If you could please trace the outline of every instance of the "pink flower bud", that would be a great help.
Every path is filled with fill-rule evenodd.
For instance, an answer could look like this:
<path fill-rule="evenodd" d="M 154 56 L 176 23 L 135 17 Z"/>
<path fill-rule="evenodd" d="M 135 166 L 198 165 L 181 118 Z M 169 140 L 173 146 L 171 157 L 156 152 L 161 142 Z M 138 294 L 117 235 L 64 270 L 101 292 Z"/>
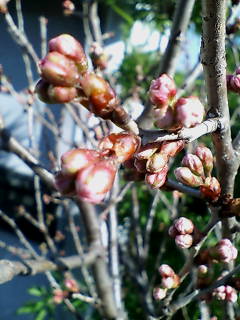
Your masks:
<path fill-rule="evenodd" d="M 217 179 L 214 177 L 207 177 L 204 182 L 205 183 L 200 186 L 200 190 L 204 197 L 212 201 L 216 201 L 219 197 L 221 192 L 221 188 L 219 183 Z"/>
<path fill-rule="evenodd" d="M 229 239 L 221 239 L 223 240 L 219 241 L 217 245 L 213 248 L 211 248 L 210 253 L 211 256 L 220 261 L 228 263 L 229 262 L 233 261 L 237 258 L 238 252 Z"/>
<path fill-rule="evenodd" d="M 226 301 L 228 301 L 232 303 L 235 303 L 236 302 L 238 298 L 237 291 L 232 287 L 228 285 L 225 288 L 226 297 Z"/>
<path fill-rule="evenodd" d="M 65 291 L 60 290 L 62 289 L 55 289 L 53 292 L 53 302 L 57 304 L 58 304 L 62 303 L 65 298 L 67 297 L 68 293 Z"/>
<path fill-rule="evenodd" d="M 79 287 L 77 283 L 74 279 L 70 279 L 68 278 L 64 280 L 64 284 L 67 289 L 71 292 L 77 292 L 79 291 Z"/>
<path fill-rule="evenodd" d="M 140 143 L 140 138 L 133 134 L 128 132 L 123 132 L 119 133 L 114 133 L 102 139 L 102 140 L 99 144 L 99 149 L 103 151 L 107 152 L 111 155 L 112 154 L 116 156 L 117 157 L 117 161 L 121 163 L 125 161 L 130 159 L 138 148 L 138 147 Z"/>
<path fill-rule="evenodd" d="M 75 175 L 78 171 L 87 166 L 91 163 L 94 162 L 98 161 L 100 156 L 98 152 L 94 150 L 76 148 L 64 153 L 61 157 L 61 169 L 63 174 L 70 175 Z"/>
<path fill-rule="evenodd" d="M 66 103 L 72 101 L 77 95 L 77 89 L 74 87 L 65 87 L 55 86 L 49 83 L 42 79 L 40 79 L 36 85 L 35 90 L 38 95 L 39 99 L 43 101 L 44 102 L 51 104 L 62 103 Z"/>
<path fill-rule="evenodd" d="M 88 202 L 95 203 L 100 203 L 103 199 L 107 193 L 112 187 L 115 177 L 117 169 L 115 164 L 110 160 L 106 160 L 104 159 L 97 162 L 90 163 L 88 166 L 80 170 L 77 175 L 75 183 L 77 196 L 81 199 Z"/>
<path fill-rule="evenodd" d="M 167 293 L 167 289 L 165 288 L 158 287 L 154 288 L 153 292 L 153 296 L 155 300 L 163 300 L 165 298 Z"/>
<path fill-rule="evenodd" d="M 145 182 L 150 185 L 151 188 L 153 189 L 157 189 L 161 187 L 165 184 L 167 176 L 168 171 L 168 167 L 166 164 L 166 166 L 162 168 L 162 170 L 156 173 L 147 173 L 145 176 Z"/>
<path fill-rule="evenodd" d="M 177 246 L 181 248 L 186 249 L 191 247 L 193 243 L 193 237 L 189 234 L 180 234 L 175 237 L 175 242 Z"/>
<path fill-rule="evenodd" d="M 186 154 L 182 160 L 182 164 L 184 167 L 188 167 L 191 171 L 193 173 L 198 176 L 204 176 L 204 169 L 201 161 L 196 155 L 190 154 Z"/>
<path fill-rule="evenodd" d="M 194 227 L 194 225 L 191 220 L 184 217 L 180 217 L 174 221 L 174 226 L 178 232 L 178 233 L 183 235 L 185 234 L 189 234 L 193 233 Z"/>
<path fill-rule="evenodd" d="M 172 107 L 168 106 L 167 105 L 166 111 L 165 109 L 163 113 L 163 109 L 158 109 L 158 108 L 153 110 L 153 116 L 155 120 L 155 124 L 158 128 L 163 129 L 170 129 L 174 124 L 174 113 Z"/>
<path fill-rule="evenodd" d="M 199 276 L 203 276 L 207 274 L 208 272 L 208 267 L 205 265 L 199 265 L 198 268 L 198 274 Z"/>
<path fill-rule="evenodd" d="M 206 176 L 210 176 L 213 168 L 213 156 L 211 151 L 209 148 L 201 146 L 200 146 L 196 148 L 195 152 L 196 156 L 200 159 L 203 165 L 205 173 Z"/>
<path fill-rule="evenodd" d="M 223 284 L 222 286 L 220 286 L 215 289 L 214 288 L 213 295 L 219 300 L 225 300 L 226 296 L 225 287 Z"/>
<path fill-rule="evenodd" d="M 160 148 L 160 152 L 163 153 L 167 154 L 170 157 L 174 157 L 183 149 L 185 144 L 183 140 L 180 140 L 176 141 L 167 141 L 163 142 Z"/>
<path fill-rule="evenodd" d="M 76 194 L 75 189 L 75 182 L 74 177 L 67 175 L 63 174 L 62 172 L 58 172 L 55 176 L 55 186 L 56 188 L 62 195 L 72 197 L 70 196 L 74 196 Z"/>
<path fill-rule="evenodd" d="M 118 101 L 115 94 L 113 90 L 107 82 L 101 77 L 93 73 L 86 73 L 80 80 L 81 85 L 83 90 L 85 94 L 89 99 L 91 103 L 90 107 L 90 111 L 96 115 L 104 119 L 109 119 L 114 109 L 118 105 Z"/>
<path fill-rule="evenodd" d="M 74 62 L 65 56 L 55 51 L 49 53 L 45 58 L 40 61 L 40 66 L 42 78 L 52 84 L 58 86 L 68 87 L 72 87 L 78 84 L 79 79 L 79 75 L 78 70 Z"/>
<path fill-rule="evenodd" d="M 227 86 L 228 90 L 230 90 L 231 91 L 239 94 L 240 92 L 240 75 L 238 74 L 236 75 L 228 75 L 227 78 Z"/>
<path fill-rule="evenodd" d="M 163 277 L 161 281 L 161 284 L 163 288 L 170 289 L 175 287 L 175 281 L 174 277 Z"/>
<path fill-rule="evenodd" d="M 87 71 L 87 59 L 85 55 L 84 51 L 81 45 L 75 38 L 68 34 L 63 34 L 54 38 L 49 41 L 49 50 L 50 52 L 54 51 L 59 53 L 69 58 L 75 62 L 77 64 L 78 70 L 81 74 Z"/>
<path fill-rule="evenodd" d="M 161 108 L 166 105 L 170 104 L 171 100 L 175 97 L 176 93 L 176 89 L 175 84 L 172 78 L 171 78 L 166 74 L 162 74 L 160 77 L 155 80 L 152 80 L 149 91 L 149 97 L 152 104 L 158 106 L 156 107 Z"/>
<path fill-rule="evenodd" d="M 159 268 L 158 270 L 161 276 L 164 277 L 173 277 L 175 274 L 174 270 L 168 265 L 166 264 L 162 264 Z"/>
<path fill-rule="evenodd" d="M 136 154 L 135 153 L 135 158 L 140 159 L 138 160 L 148 159 L 159 149 L 160 145 L 159 143 L 150 143 L 143 146 L 142 145 Z"/>
<path fill-rule="evenodd" d="M 203 121 L 204 113 L 204 108 L 198 97 L 192 96 L 191 96 L 187 98 L 182 98 L 178 99 L 174 107 L 175 108 L 176 118 L 177 124 L 181 127 L 186 127 L 188 128 L 193 127 L 197 124 L 201 123 Z"/>
<path fill-rule="evenodd" d="M 165 153 L 161 154 L 163 153 L 155 152 L 148 160 L 146 166 L 147 171 L 151 173 L 156 173 L 160 171 L 165 167 L 168 162 L 169 158 Z"/>
<path fill-rule="evenodd" d="M 199 187 L 203 182 L 202 178 L 193 174 L 189 168 L 185 167 L 178 167 L 180 168 L 176 168 L 174 172 L 176 179 L 182 183 L 192 187 Z"/>

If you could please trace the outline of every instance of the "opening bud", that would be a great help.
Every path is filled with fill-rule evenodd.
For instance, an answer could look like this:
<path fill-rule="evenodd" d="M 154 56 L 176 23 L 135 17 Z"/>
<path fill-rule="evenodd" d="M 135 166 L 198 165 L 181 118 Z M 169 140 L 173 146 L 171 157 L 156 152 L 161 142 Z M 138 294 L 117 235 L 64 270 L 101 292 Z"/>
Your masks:
<path fill-rule="evenodd" d="M 75 175 L 78 171 L 87 166 L 92 162 L 95 162 L 99 160 L 100 156 L 100 154 L 96 151 L 94 150 L 77 148 L 64 153 L 61 157 L 61 169 L 63 174 L 70 175 Z"/>
<path fill-rule="evenodd" d="M 119 133 L 114 133 L 102 139 L 102 140 L 99 144 L 99 149 L 102 151 L 106 152 L 110 155 L 113 155 L 117 157 L 117 161 L 121 163 L 125 161 L 130 159 L 136 151 L 137 150 L 140 143 L 140 138 L 137 136 L 131 133 L 127 132 L 123 132 Z"/>
<path fill-rule="evenodd" d="M 162 74 L 158 79 L 152 80 L 149 91 L 149 96 L 151 103 L 159 108 L 161 108 L 167 105 L 169 105 L 176 94 L 176 88 L 175 83 L 171 77 L 170 77 L 166 74 Z"/>
<path fill-rule="evenodd" d="M 159 109 L 157 108 L 153 110 L 153 115 L 155 120 L 155 124 L 158 128 L 163 129 L 170 129 L 174 124 L 174 113 L 172 107 L 168 106 L 166 106 L 166 110 L 163 108 Z"/>
<path fill-rule="evenodd" d="M 88 202 L 95 203 L 100 203 L 103 199 L 107 193 L 112 187 L 115 177 L 117 169 L 113 161 L 103 159 L 97 162 L 91 163 L 86 167 L 78 171 L 75 183 L 77 196 L 81 199 Z"/>
<path fill-rule="evenodd" d="M 170 157 L 174 157 L 183 149 L 185 144 L 183 140 L 180 140 L 176 141 L 167 141 L 163 142 L 160 148 L 160 152 L 163 153 L 167 154 Z"/>
<path fill-rule="evenodd" d="M 221 239 L 216 246 L 208 250 L 211 256 L 211 257 L 219 261 L 220 262 L 224 262 L 228 263 L 235 260 L 237 258 L 238 252 L 229 239 Z"/>

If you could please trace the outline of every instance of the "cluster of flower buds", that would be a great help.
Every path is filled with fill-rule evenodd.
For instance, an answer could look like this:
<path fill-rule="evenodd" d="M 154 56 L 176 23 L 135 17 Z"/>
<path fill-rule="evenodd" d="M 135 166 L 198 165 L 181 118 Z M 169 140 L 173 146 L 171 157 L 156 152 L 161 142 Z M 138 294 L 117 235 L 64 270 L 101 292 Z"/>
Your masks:
<path fill-rule="evenodd" d="M 219 300 L 224 300 L 229 302 L 234 303 L 236 302 L 238 298 L 237 291 L 232 287 L 228 285 L 224 285 L 217 287 L 213 292 L 213 296 L 214 296 Z"/>
<path fill-rule="evenodd" d="M 162 264 L 159 268 L 159 272 L 162 278 L 161 282 L 161 286 L 157 287 L 154 288 L 153 292 L 153 296 L 155 300 L 161 300 L 165 298 L 167 293 L 167 290 L 177 288 L 180 284 L 180 279 L 179 277 L 170 266 L 166 264 Z"/>
<path fill-rule="evenodd" d="M 177 141 L 168 141 L 161 143 L 150 143 L 140 147 L 137 153 L 135 153 L 134 158 L 131 162 L 126 164 L 128 168 L 130 167 L 134 171 L 135 171 L 137 176 L 140 174 L 143 179 L 145 178 L 145 182 L 153 189 L 157 189 L 163 186 L 166 181 L 168 170 L 168 163 L 171 157 L 177 156 L 175 155 L 182 150 L 184 146 L 184 142 L 181 140 Z"/>
<path fill-rule="evenodd" d="M 166 264 L 162 264 L 158 269 L 160 274 L 162 278 L 161 283 L 161 287 L 163 288 L 170 289 L 178 287 L 180 283 L 180 279 L 179 277 L 170 266 Z"/>
<path fill-rule="evenodd" d="M 103 139 L 99 144 L 99 150 L 83 149 L 81 148 L 73 149 L 63 154 L 61 158 L 61 171 L 56 174 L 55 179 L 56 188 L 62 194 L 66 196 L 76 196 L 81 199 L 89 202 L 96 203 L 101 202 L 107 193 L 112 187 L 116 173 L 118 164 L 129 159 L 136 151 L 140 142 L 138 137 L 131 133 L 126 132 L 122 132 L 117 134 L 111 134 Z"/>
<path fill-rule="evenodd" d="M 66 288 L 66 290 L 59 289 L 55 289 L 53 292 L 53 301 L 55 304 L 59 304 L 63 302 L 64 299 L 69 298 L 69 296 L 73 293 L 79 292 L 79 287 L 77 283 L 74 279 L 70 278 L 66 278 L 64 281 L 64 285 Z"/>
<path fill-rule="evenodd" d="M 87 70 L 87 60 L 83 49 L 80 43 L 75 38 L 68 34 L 63 34 L 54 38 L 49 41 L 49 52 L 40 62 L 41 78 L 37 84 L 35 89 L 40 99 L 41 100 L 48 103 L 64 103 L 69 102 L 76 98 L 78 93 L 77 87 L 78 87 L 80 78 Z"/>
<path fill-rule="evenodd" d="M 120 127 L 125 127 L 131 120 L 128 114 L 119 104 L 119 100 L 108 82 L 98 75 L 88 70 L 86 55 L 80 43 L 73 37 L 67 34 L 63 34 L 54 38 L 49 41 L 49 53 L 40 62 L 41 77 L 36 86 L 35 90 L 38 95 L 39 99 L 47 103 L 66 103 L 74 100 L 79 102 L 91 112 L 100 118 L 111 120 Z M 137 132 L 136 124 L 132 123 L 131 129 Z"/>
<path fill-rule="evenodd" d="M 183 248 L 189 248 L 191 247 L 193 243 L 193 239 L 194 225 L 191 220 L 184 217 L 179 217 L 181 218 L 176 219 L 173 224 L 169 229 L 169 235 L 176 240 L 175 241 L 175 242 L 178 247 Z"/>
<path fill-rule="evenodd" d="M 238 94 L 240 93 L 240 67 L 238 67 L 235 72 L 235 74 L 228 74 L 226 80 L 227 78 L 227 86 L 228 90 L 234 92 Z"/>
<path fill-rule="evenodd" d="M 153 115 L 156 120 L 155 122 L 156 126 L 162 129 L 178 130 L 184 127 L 188 128 L 193 127 L 203 121 L 204 113 L 204 108 L 198 97 L 191 96 L 184 98 L 180 98 L 176 101 L 175 97 L 177 92 L 176 87 L 174 80 L 167 75 L 163 73 L 160 77 L 152 81 L 150 86 L 149 93 L 150 102 L 154 105 Z"/>
<path fill-rule="evenodd" d="M 105 70 L 107 67 L 108 57 L 101 46 L 96 42 L 95 42 L 91 45 L 90 50 L 90 55 L 93 65 L 93 66 L 96 70 L 98 68 L 101 70 Z"/>
<path fill-rule="evenodd" d="M 215 246 L 202 250 L 197 257 L 196 256 L 195 262 L 200 265 L 203 264 L 210 264 L 214 262 L 221 262 L 228 263 L 233 261 L 237 258 L 238 252 L 236 248 L 229 239 L 221 239 Z"/>
<path fill-rule="evenodd" d="M 229 239 L 222 239 L 213 247 L 208 250 L 209 254 L 211 257 L 211 258 L 220 262 L 223 262 L 228 263 L 235 260 L 237 258 L 238 252 L 234 245 L 232 243 Z"/>
<path fill-rule="evenodd" d="M 211 174 L 213 167 L 213 156 L 210 149 L 206 147 L 200 146 L 196 148 L 196 149 L 194 154 L 186 154 L 182 160 L 182 167 L 178 167 L 174 172 L 177 180 L 186 185 L 193 187 L 200 187 L 200 190 L 203 196 L 210 201 L 216 201 L 219 197 L 221 192 L 221 188 L 219 183 L 216 178 L 211 176 Z"/>

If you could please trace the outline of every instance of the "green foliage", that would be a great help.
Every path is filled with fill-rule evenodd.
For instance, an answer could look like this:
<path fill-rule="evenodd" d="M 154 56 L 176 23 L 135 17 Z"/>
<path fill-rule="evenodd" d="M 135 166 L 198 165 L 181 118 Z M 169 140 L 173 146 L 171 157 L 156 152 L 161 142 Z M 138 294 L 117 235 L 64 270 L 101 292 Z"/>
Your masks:
<path fill-rule="evenodd" d="M 17 310 L 17 314 L 34 314 L 35 316 L 35 320 L 43 320 L 45 319 L 52 320 L 54 319 L 54 315 L 55 305 L 53 304 L 51 291 L 44 287 L 39 287 L 35 286 L 27 290 L 30 295 L 40 298 L 36 301 L 32 301 L 28 302 Z"/>

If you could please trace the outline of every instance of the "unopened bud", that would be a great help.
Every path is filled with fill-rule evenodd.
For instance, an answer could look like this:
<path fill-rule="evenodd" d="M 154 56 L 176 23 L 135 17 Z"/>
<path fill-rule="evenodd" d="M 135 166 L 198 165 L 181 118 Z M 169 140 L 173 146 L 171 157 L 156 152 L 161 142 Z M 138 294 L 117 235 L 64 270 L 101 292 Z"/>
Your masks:
<path fill-rule="evenodd" d="M 200 159 L 204 168 L 205 174 L 207 177 L 210 176 L 213 168 L 213 156 L 211 151 L 209 148 L 202 146 L 200 146 L 196 148 L 195 152 L 196 156 Z"/>
<path fill-rule="evenodd" d="M 210 254 L 211 256 L 219 261 L 225 262 L 227 263 L 233 261 L 237 258 L 238 252 L 229 239 L 221 239 L 216 246 L 210 249 Z"/>
<path fill-rule="evenodd" d="M 180 140 L 176 141 L 167 141 L 163 142 L 160 148 L 160 152 L 163 153 L 167 154 L 170 157 L 174 157 L 183 149 L 185 144 L 183 140 Z"/>
<path fill-rule="evenodd" d="M 193 174 L 189 168 L 185 167 L 178 167 L 180 168 L 176 168 L 174 172 L 176 179 L 182 183 L 192 187 L 198 187 L 203 184 L 203 182 L 202 178 Z"/>
<path fill-rule="evenodd" d="M 42 78 L 52 84 L 58 86 L 68 87 L 72 87 L 78 84 L 79 79 L 79 75 L 78 70 L 75 63 L 71 60 L 65 56 L 55 51 L 49 53 L 45 58 L 40 61 L 40 65 L 41 73 Z"/>
<path fill-rule="evenodd" d="M 165 288 L 158 287 L 154 288 L 153 292 L 153 296 L 155 300 L 163 300 L 165 298 L 167 293 L 167 289 Z"/>
<path fill-rule="evenodd" d="M 135 158 L 140 159 L 138 160 L 148 159 L 159 149 L 160 145 L 159 143 L 150 143 L 143 146 L 142 145 L 136 154 L 135 153 Z"/>
<path fill-rule="evenodd" d="M 147 171 L 151 173 L 156 173 L 160 171 L 165 167 L 168 162 L 169 158 L 165 153 L 155 152 L 148 160 L 146 166 Z"/>
<path fill-rule="evenodd" d="M 194 229 L 194 225 L 191 220 L 184 217 L 180 217 L 174 221 L 174 226 L 178 232 L 178 233 L 183 235 L 188 234 L 189 234 L 193 233 Z"/>
<path fill-rule="evenodd" d="M 204 169 L 201 161 L 198 157 L 198 156 L 191 154 L 186 154 L 182 160 L 182 164 L 184 167 L 188 167 L 191 171 L 193 173 L 198 176 L 204 177 Z"/>
<path fill-rule="evenodd" d="M 237 291 L 232 287 L 228 285 L 225 288 L 226 297 L 226 301 L 228 301 L 232 303 L 235 303 L 236 302 L 238 298 Z"/>
<path fill-rule="evenodd" d="M 200 190 L 203 196 L 208 199 L 212 201 L 216 201 L 219 198 L 221 191 L 220 183 L 218 181 L 215 177 L 207 177 L 204 182 L 205 183 L 200 186 Z"/>
<path fill-rule="evenodd" d="M 168 106 L 167 105 L 166 111 L 165 109 L 163 113 L 163 108 L 159 109 L 159 108 L 154 109 L 153 112 L 153 116 L 155 120 L 155 124 L 158 128 L 163 129 L 170 129 L 174 124 L 174 113 L 172 107 Z"/>
<path fill-rule="evenodd" d="M 227 78 L 227 86 L 228 90 L 230 90 L 231 91 L 239 94 L 240 92 L 240 75 L 238 74 L 236 75 L 228 75 Z"/>
<path fill-rule="evenodd" d="M 65 103 L 72 101 L 77 95 L 77 89 L 74 87 L 65 87 L 55 86 L 49 83 L 42 79 L 40 79 L 38 83 L 36 85 L 35 90 L 38 95 L 39 99 L 42 101 L 50 104 Z"/>
<path fill-rule="evenodd" d="M 117 161 L 121 163 L 125 161 L 130 159 L 136 151 L 137 150 L 140 143 L 140 138 L 137 136 L 131 133 L 127 132 L 123 132 L 119 133 L 114 133 L 102 139 L 102 140 L 99 144 L 99 149 L 117 157 Z"/>
<path fill-rule="evenodd" d="M 205 265 L 199 265 L 198 268 L 198 275 L 201 276 L 205 276 L 208 272 L 208 267 Z"/>
<path fill-rule="evenodd" d="M 160 77 L 155 80 L 152 80 L 149 91 L 149 96 L 151 103 L 159 108 L 161 108 L 167 105 L 169 105 L 176 94 L 176 87 L 174 82 L 172 78 L 171 78 L 166 74 L 162 74 Z"/>
<path fill-rule="evenodd" d="M 79 291 L 79 287 L 77 283 L 74 279 L 70 279 L 68 278 L 64 280 L 64 284 L 67 289 L 71 292 L 77 292 Z"/>
<path fill-rule="evenodd" d="M 186 249 L 191 247 L 193 243 L 193 237 L 189 234 L 180 234 L 175 237 L 175 242 L 177 246 L 181 248 Z"/>
<path fill-rule="evenodd" d="M 197 124 L 201 123 L 203 121 L 204 113 L 204 108 L 198 97 L 192 96 L 191 96 L 187 98 L 182 98 L 178 99 L 174 107 L 176 115 L 176 119 L 178 126 L 182 127 L 186 127 L 188 128 L 193 127 Z"/>
<path fill-rule="evenodd" d="M 162 264 L 159 268 L 158 270 L 161 276 L 164 277 L 173 277 L 175 274 L 174 270 L 168 265 L 166 264 Z"/>
<path fill-rule="evenodd" d="M 159 172 L 155 173 L 147 173 L 145 176 L 145 182 L 153 189 L 158 189 L 162 187 L 165 184 L 167 176 L 168 170 L 169 170 L 167 165 L 166 164 Z"/>
<path fill-rule="evenodd" d="M 70 175 L 75 175 L 78 171 L 87 166 L 92 162 L 96 162 L 99 158 L 100 156 L 98 152 L 94 150 L 77 148 L 66 152 L 61 156 L 61 167 L 62 173 Z"/>
<path fill-rule="evenodd" d="M 103 199 L 107 193 L 112 187 L 115 177 L 117 169 L 115 164 L 110 160 L 106 160 L 104 159 L 97 162 L 92 163 L 78 172 L 75 183 L 77 196 L 81 199 L 88 202 L 95 203 L 100 203 Z"/>
<path fill-rule="evenodd" d="M 67 57 L 75 62 L 77 66 L 79 73 L 85 73 L 87 70 L 87 59 L 83 50 L 82 46 L 75 38 L 68 34 L 62 34 L 54 38 L 49 41 L 49 51 L 52 52 L 52 51 L 57 52 Z"/>
<path fill-rule="evenodd" d="M 89 99 L 91 103 L 90 110 L 92 112 L 96 115 L 104 119 L 109 119 L 114 109 L 118 103 L 116 96 L 113 90 L 107 82 L 101 77 L 93 73 L 87 73 L 81 78 L 80 82 L 83 90 L 85 94 Z"/>

